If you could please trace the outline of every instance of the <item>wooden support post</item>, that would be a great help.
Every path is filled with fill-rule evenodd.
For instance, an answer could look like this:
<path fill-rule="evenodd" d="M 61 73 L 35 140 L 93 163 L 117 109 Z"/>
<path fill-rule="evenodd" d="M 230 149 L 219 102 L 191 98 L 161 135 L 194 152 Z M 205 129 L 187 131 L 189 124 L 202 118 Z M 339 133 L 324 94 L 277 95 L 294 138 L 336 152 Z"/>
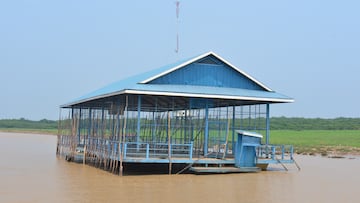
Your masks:
<path fill-rule="evenodd" d="M 62 121 L 61 114 L 61 107 L 59 110 L 59 114 L 58 127 L 57 140 L 57 144 L 56 155 L 59 155 L 60 154 L 59 143 L 59 139 L 61 135 L 61 129 L 60 131 L 61 125 L 61 119 Z"/>
<path fill-rule="evenodd" d="M 121 144 L 120 162 L 120 166 L 119 175 L 122 176 L 123 174 L 123 161 L 124 155 L 126 151 L 125 150 L 125 139 L 127 120 L 127 116 L 128 100 L 128 95 L 126 95 L 126 98 L 124 110 L 124 122 L 122 131 Z"/>
<path fill-rule="evenodd" d="M 85 144 L 84 148 L 83 157 L 83 164 L 86 164 L 86 154 L 87 148 Z"/>
<path fill-rule="evenodd" d="M 78 129 L 77 128 L 78 140 L 78 144 L 80 144 L 81 140 L 81 124 L 82 112 L 80 107 L 79 112 L 79 119 L 77 127 Z"/>

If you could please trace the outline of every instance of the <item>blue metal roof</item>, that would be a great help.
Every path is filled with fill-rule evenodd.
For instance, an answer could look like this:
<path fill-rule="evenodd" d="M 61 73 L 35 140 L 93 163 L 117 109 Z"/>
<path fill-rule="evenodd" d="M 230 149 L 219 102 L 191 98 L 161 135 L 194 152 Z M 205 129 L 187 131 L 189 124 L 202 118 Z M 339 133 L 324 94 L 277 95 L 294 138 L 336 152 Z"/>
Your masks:
<path fill-rule="evenodd" d="M 275 92 L 261 83 L 212 52 L 204 54 L 156 69 L 115 82 L 102 88 L 81 97 L 61 107 L 67 107 L 97 99 L 123 94 L 138 94 L 153 95 L 176 96 L 191 97 L 210 98 L 243 100 L 281 103 L 286 102 L 293 102 L 293 99 L 281 94 Z M 202 66 L 193 66 L 193 63 L 208 59 L 204 66 L 211 68 L 200 71 L 199 73 L 199 69 L 203 68 L 204 64 L 198 64 Z M 211 71 L 214 72 L 210 78 L 204 79 Z M 190 82 L 185 81 L 184 77 L 190 77 Z M 233 71 L 228 70 L 224 71 L 225 67 Z M 193 82 L 197 77 L 199 81 Z M 216 63 L 222 63 L 217 66 Z M 187 66 L 189 70 L 185 70 Z M 194 80 L 194 73 L 196 75 Z M 231 80 L 231 82 L 226 81 Z"/>

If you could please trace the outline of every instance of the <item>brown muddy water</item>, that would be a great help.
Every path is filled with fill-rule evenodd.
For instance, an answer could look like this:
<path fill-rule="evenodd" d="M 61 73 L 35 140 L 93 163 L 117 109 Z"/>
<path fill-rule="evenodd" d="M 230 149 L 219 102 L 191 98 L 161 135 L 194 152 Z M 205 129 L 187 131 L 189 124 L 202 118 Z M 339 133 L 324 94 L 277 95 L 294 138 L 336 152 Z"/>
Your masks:
<path fill-rule="evenodd" d="M 333 159 L 310 156 L 297 156 L 296 159 L 301 167 L 301 171 L 297 171 L 296 167 L 290 166 L 289 172 L 273 167 L 271 171 L 256 173 L 213 175 L 194 175 L 190 174 L 178 175 L 134 175 L 121 177 L 86 165 L 70 163 L 56 157 L 55 153 L 56 147 L 56 137 L 44 135 L 7 133 L 0 132 L 0 202 L 183 202 L 311 202 L 360 202 L 360 157 L 337 159 Z"/>

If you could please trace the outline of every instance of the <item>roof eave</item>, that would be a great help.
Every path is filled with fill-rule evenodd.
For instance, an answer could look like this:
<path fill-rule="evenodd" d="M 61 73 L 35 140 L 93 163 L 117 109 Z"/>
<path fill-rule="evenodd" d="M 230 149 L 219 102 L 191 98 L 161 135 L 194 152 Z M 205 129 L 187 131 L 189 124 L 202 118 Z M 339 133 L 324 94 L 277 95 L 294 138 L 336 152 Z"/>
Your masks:
<path fill-rule="evenodd" d="M 126 89 L 128 90 L 124 90 L 101 95 L 84 99 L 73 102 L 59 106 L 62 108 L 69 108 L 72 106 L 87 102 L 94 100 L 101 99 L 107 97 L 115 96 L 125 94 L 131 94 L 150 95 L 161 96 L 188 97 L 205 98 L 228 99 L 236 100 L 257 101 L 261 102 L 280 103 L 292 103 L 296 100 L 289 98 L 281 98 L 259 97 L 243 96 L 229 95 L 211 94 L 189 93 L 174 92 L 158 91 L 137 90 L 131 89 Z"/>
<path fill-rule="evenodd" d="M 190 93 L 172 92 L 156 91 L 136 90 L 125 90 L 124 93 L 127 94 L 137 94 L 146 95 L 167 96 L 173 96 L 190 97 L 205 98 L 226 99 L 240 100 L 255 101 L 267 102 L 282 103 L 293 103 L 295 99 L 289 98 L 280 98 L 260 97 L 242 96 L 230 95 L 210 94 Z"/>
<path fill-rule="evenodd" d="M 107 97 L 115 96 L 118 95 L 125 94 L 125 91 L 127 90 L 120 90 L 122 91 L 118 91 L 106 94 L 96 96 L 83 99 L 81 99 L 77 101 L 71 102 L 60 106 L 60 108 L 68 108 L 72 106 L 87 102 L 94 100 L 101 99 Z"/>

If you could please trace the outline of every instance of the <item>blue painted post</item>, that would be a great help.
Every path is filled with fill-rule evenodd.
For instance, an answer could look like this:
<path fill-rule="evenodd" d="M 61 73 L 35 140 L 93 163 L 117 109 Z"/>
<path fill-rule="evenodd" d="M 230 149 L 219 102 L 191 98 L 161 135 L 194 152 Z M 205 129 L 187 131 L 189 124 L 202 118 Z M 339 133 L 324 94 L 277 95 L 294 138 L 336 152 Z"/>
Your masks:
<path fill-rule="evenodd" d="M 118 161 L 120 161 L 121 157 L 122 145 L 123 144 L 119 141 L 118 155 Z"/>
<path fill-rule="evenodd" d="M 78 135 L 79 145 L 81 141 L 81 119 L 82 115 L 81 117 L 82 114 L 81 107 L 79 111 L 79 115 L 78 130 Z"/>
<path fill-rule="evenodd" d="M 237 107 L 233 106 L 233 110 L 232 121 L 232 154 L 234 154 L 235 144 L 235 112 L 236 108 Z"/>
<path fill-rule="evenodd" d="M 124 150 L 123 159 L 126 159 L 127 145 L 127 143 L 124 143 Z"/>
<path fill-rule="evenodd" d="M 224 151 L 225 149 L 224 155 L 226 155 L 222 157 L 225 157 L 228 153 L 228 147 L 229 149 L 228 145 L 229 139 L 228 141 L 230 124 L 229 121 L 230 123 L 229 108 L 228 106 L 226 109 L 226 119 L 227 121 L 226 126 L 227 124 L 226 131 L 226 143 L 225 147 Z"/>
<path fill-rule="evenodd" d="M 111 157 L 111 153 L 110 155 L 111 149 L 111 142 L 109 142 L 107 148 L 108 146 L 108 153 L 110 159 Z"/>
<path fill-rule="evenodd" d="M 118 145 L 116 141 L 114 144 L 114 149 L 113 150 L 115 153 L 115 155 L 113 156 L 117 157 L 118 149 Z"/>
<path fill-rule="evenodd" d="M 266 145 L 269 145 L 270 135 L 270 104 L 266 104 Z"/>
<path fill-rule="evenodd" d="M 282 160 L 284 160 L 285 148 L 285 146 L 284 145 L 280 146 L 282 147 Z"/>
<path fill-rule="evenodd" d="M 87 135 L 86 139 L 89 139 L 91 132 L 92 124 L 91 120 L 92 116 L 92 110 L 93 109 L 89 108 L 89 118 L 88 122 L 89 122 Z"/>
<path fill-rule="evenodd" d="M 193 127 L 192 118 L 189 122 L 189 126 L 190 132 L 189 139 L 192 143 L 193 139 Z M 192 100 L 190 100 L 189 105 L 189 112 L 191 112 L 192 106 Z"/>
<path fill-rule="evenodd" d="M 192 151 L 193 147 L 193 142 L 190 143 L 189 156 L 190 160 L 192 160 L 193 150 Z"/>
<path fill-rule="evenodd" d="M 99 126 L 98 122 L 93 121 L 95 122 L 91 125 L 93 125 L 92 135 L 97 135 L 96 138 L 98 138 L 99 130 Z"/>
<path fill-rule="evenodd" d="M 102 107 L 102 111 L 101 126 L 101 138 L 104 138 L 104 133 L 105 135 L 104 128 L 104 107 Z"/>
<path fill-rule="evenodd" d="M 155 142 L 155 133 L 157 125 L 155 114 L 157 112 L 158 102 L 157 98 L 155 98 L 155 111 L 153 113 L 153 122 L 152 137 L 152 142 Z"/>
<path fill-rule="evenodd" d="M 111 119 L 112 120 L 111 135 L 112 138 L 111 139 L 113 140 L 115 136 L 115 115 L 113 115 Z"/>
<path fill-rule="evenodd" d="M 149 159 L 149 144 L 147 142 L 146 147 L 146 159 Z"/>
<path fill-rule="evenodd" d="M 116 130 L 116 135 L 115 133 L 116 137 L 117 138 L 115 139 L 120 141 L 120 130 L 121 132 L 120 125 L 120 117 L 121 107 L 119 104 L 117 115 Z"/>
<path fill-rule="evenodd" d="M 272 146 L 272 159 L 275 160 L 276 152 L 275 146 Z"/>
<path fill-rule="evenodd" d="M 205 109 L 205 127 L 204 134 L 205 132 L 204 139 L 204 156 L 206 157 L 208 153 L 208 144 L 209 128 L 208 130 L 209 126 L 208 113 L 209 113 L 208 110 L 209 112 L 208 105 L 208 100 L 206 100 Z"/>
<path fill-rule="evenodd" d="M 137 125 L 137 135 L 136 139 L 137 145 L 137 151 L 139 151 L 140 134 L 140 130 L 141 120 L 140 115 L 141 117 L 141 95 L 139 95 L 138 98 L 138 110 L 137 114 L 138 112 L 137 118 L 138 116 Z"/>

